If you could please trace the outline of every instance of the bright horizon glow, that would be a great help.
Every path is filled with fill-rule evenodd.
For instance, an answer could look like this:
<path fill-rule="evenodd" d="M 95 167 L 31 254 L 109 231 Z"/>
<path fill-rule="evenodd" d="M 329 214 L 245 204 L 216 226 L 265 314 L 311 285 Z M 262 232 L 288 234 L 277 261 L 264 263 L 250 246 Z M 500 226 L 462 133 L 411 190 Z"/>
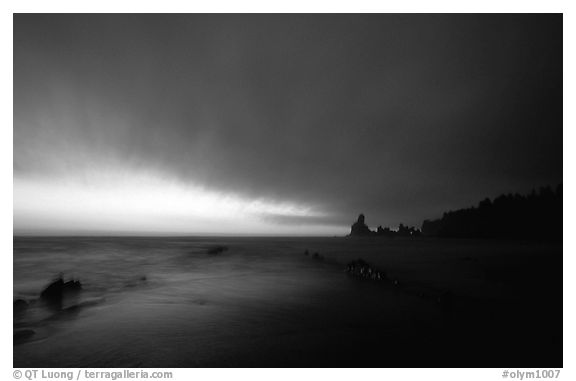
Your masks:
<path fill-rule="evenodd" d="M 307 217 L 315 221 L 327 215 L 307 205 L 301 205 L 291 202 L 262 199 L 248 199 L 232 194 L 213 191 L 197 185 L 184 183 L 151 172 L 91 171 L 80 176 L 60 178 L 46 178 L 14 177 L 14 234 L 79 234 L 83 233 L 138 234 L 195 234 L 258 235 L 330 235 L 338 231 L 335 227 L 306 222 Z M 273 220 L 278 217 L 293 218 L 302 222 L 297 224 L 282 224 Z"/>

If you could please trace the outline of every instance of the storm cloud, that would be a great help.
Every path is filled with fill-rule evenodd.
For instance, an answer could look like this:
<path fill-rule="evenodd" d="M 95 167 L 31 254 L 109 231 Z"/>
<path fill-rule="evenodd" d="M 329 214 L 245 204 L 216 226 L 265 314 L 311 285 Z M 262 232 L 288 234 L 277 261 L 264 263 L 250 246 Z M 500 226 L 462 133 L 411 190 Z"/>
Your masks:
<path fill-rule="evenodd" d="M 395 226 L 400 222 L 419 226 L 423 219 L 438 217 L 445 210 L 470 206 L 483 198 L 506 192 L 527 192 L 534 187 L 562 183 L 562 15 L 193 15 L 42 15 L 20 14 L 14 16 L 14 168 L 15 230 L 32 229 L 31 221 L 47 221 L 33 227 L 42 231 L 59 212 L 57 207 L 39 217 L 34 200 L 51 189 L 73 189 L 80 183 L 93 188 L 94 173 L 113 195 L 119 180 L 138 174 L 148 180 L 124 187 L 126 199 L 136 186 L 145 193 L 147 185 L 171 184 L 203 190 L 255 206 L 269 229 L 248 225 L 241 232 L 289 232 L 295 226 L 313 233 L 342 234 L 361 211 L 366 214 L 369 225 Z M 176 199 L 192 220 L 197 209 L 186 208 L 186 198 L 176 191 L 165 195 Z M 187 232 L 186 223 L 175 227 L 176 217 L 164 221 L 164 231 Z M 234 232 L 234 226 L 220 231 L 216 223 L 199 232 Z M 106 223 L 95 221 L 89 229 L 106 231 Z M 52 229 L 70 230 L 71 219 Z M 97 208 L 85 213 L 78 201 L 78 216 L 99 212 Z M 109 229 L 140 230 L 138 223 L 132 229 L 122 226 Z"/>

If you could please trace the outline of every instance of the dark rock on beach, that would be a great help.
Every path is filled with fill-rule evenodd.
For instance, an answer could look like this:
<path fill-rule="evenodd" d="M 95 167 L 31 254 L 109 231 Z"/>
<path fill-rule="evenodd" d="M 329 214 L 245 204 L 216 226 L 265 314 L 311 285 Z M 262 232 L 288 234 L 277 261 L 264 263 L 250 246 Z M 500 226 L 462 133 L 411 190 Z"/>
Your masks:
<path fill-rule="evenodd" d="M 208 254 L 215 255 L 220 254 L 228 250 L 228 247 L 226 246 L 216 246 L 209 248 L 207 251 Z"/>
<path fill-rule="evenodd" d="M 16 345 L 20 344 L 26 341 L 35 335 L 35 331 L 30 329 L 22 329 L 14 332 L 13 339 L 13 344 Z"/>
<path fill-rule="evenodd" d="M 70 280 L 65 283 L 61 276 L 60 278 L 54 281 L 43 290 L 40 295 L 40 298 L 45 301 L 51 303 L 61 303 L 63 299 L 66 295 L 75 294 L 82 290 L 82 286 L 79 280 Z"/>
<path fill-rule="evenodd" d="M 358 259 L 347 264 L 346 271 L 352 276 L 356 278 L 369 280 L 373 280 L 380 281 L 387 280 L 387 276 L 385 272 L 374 268 L 372 266 L 362 259 Z"/>
<path fill-rule="evenodd" d="M 15 299 L 13 305 L 13 311 L 14 315 L 21 314 L 25 312 L 28 308 L 29 307 L 29 303 L 26 301 L 22 299 Z"/>

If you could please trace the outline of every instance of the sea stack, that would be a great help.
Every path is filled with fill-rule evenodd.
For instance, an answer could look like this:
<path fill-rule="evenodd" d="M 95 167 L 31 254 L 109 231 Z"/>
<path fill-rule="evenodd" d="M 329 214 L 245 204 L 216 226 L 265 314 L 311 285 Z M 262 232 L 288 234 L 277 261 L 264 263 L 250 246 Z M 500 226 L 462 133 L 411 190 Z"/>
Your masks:
<path fill-rule="evenodd" d="M 45 301 L 52 304 L 61 304 L 65 296 L 78 293 L 82 290 L 81 282 L 77 280 L 70 280 L 65 283 L 61 275 L 57 280 L 54 281 L 43 290 L 40 295 L 40 298 Z"/>
<path fill-rule="evenodd" d="M 353 225 L 352 223 L 351 229 L 350 236 L 367 236 L 372 234 L 373 233 L 368 227 L 365 222 L 365 216 L 362 214 L 360 214 L 357 220 Z"/>

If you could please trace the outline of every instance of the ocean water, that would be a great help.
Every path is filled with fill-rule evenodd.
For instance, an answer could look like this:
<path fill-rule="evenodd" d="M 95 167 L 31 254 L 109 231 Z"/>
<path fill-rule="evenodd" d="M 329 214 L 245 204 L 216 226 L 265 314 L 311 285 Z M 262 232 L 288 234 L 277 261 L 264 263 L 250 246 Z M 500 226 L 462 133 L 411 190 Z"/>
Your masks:
<path fill-rule="evenodd" d="M 25 300 L 29 307 L 14 313 L 14 367 L 306 367 L 507 366 L 512 359 L 520 366 L 562 366 L 562 287 L 562 246 L 554 245 L 510 242 L 326 238 L 239 238 L 205 237 L 182 238 L 108 237 L 14 237 L 14 300 Z M 83 290 L 56 308 L 39 299 L 40 292 L 60 274 L 65 279 L 80 279 Z M 351 278 L 345 271 L 347 262 L 361 257 L 388 274 L 388 281 L 376 282 Z M 546 308 L 526 313 L 526 303 L 545 303 Z M 505 333 L 512 343 L 503 349 L 495 340 Z M 322 259 L 313 258 L 317 251 Z"/>

